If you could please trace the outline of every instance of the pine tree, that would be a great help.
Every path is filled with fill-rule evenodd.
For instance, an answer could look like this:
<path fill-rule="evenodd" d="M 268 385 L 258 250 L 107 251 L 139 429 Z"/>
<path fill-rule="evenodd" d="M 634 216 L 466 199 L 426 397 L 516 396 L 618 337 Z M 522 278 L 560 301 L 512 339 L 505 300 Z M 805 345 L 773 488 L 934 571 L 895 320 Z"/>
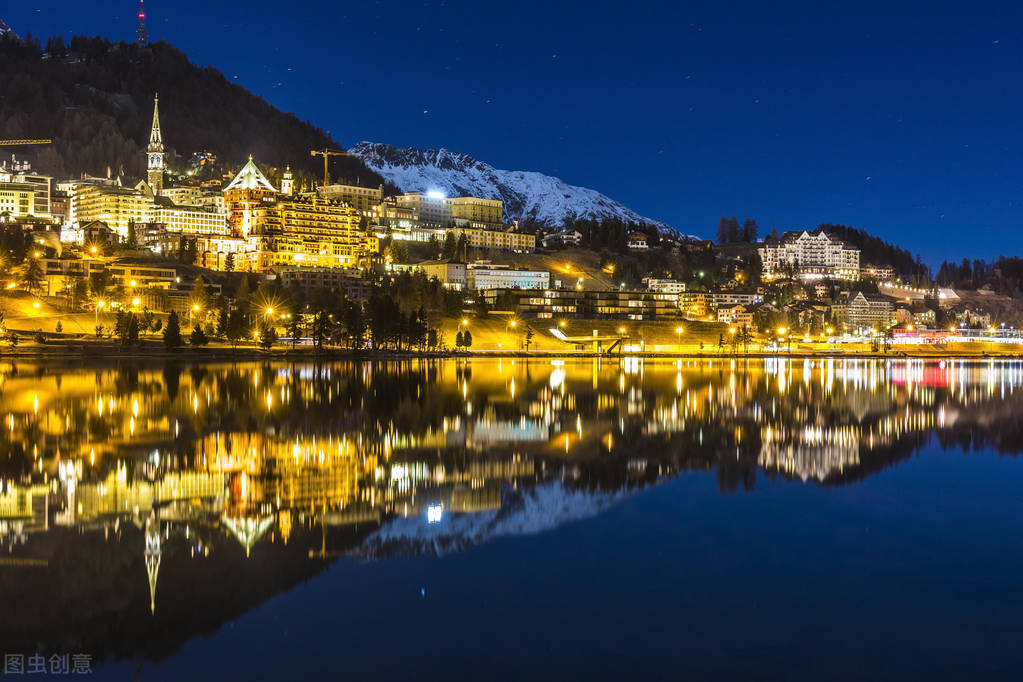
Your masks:
<path fill-rule="evenodd" d="M 739 242 L 740 238 L 740 230 L 738 218 L 734 216 L 727 220 L 727 241 L 731 243 Z"/>
<path fill-rule="evenodd" d="M 723 216 L 719 219 L 719 224 L 717 230 L 717 241 L 718 245 L 722 245 L 728 242 L 728 219 Z"/>
<path fill-rule="evenodd" d="M 193 328 L 190 337 L 189 343 L 195 349 L 208 344 L 209 340 L 207 336 L 200 325 L 196 324 Z"/>
<path fill-rule="evenodd" d="M 755 220 L 748 218 L 743 222 L 742 239 L 744 242 L 751 243 L 756 242 L 758 238 L 758 227 Z"/>
<path fill-rule="evenodd" d="M 176 312 L 172 311 L 168 317 L 167 324 L 164 330 L 164 342 L 166 347 L 170 350 L 175 350 L 182 346 L 182 340 L 180 332 L 180 325 L 179 318 Z"/>
<path fill-rule="evenodd" d="M 271 324 L 265 321 L 260 325 L 259 338 L 259 344 L 264 350 L 269 351 L 277 341 L 278 336 L 276 328 Z"/>

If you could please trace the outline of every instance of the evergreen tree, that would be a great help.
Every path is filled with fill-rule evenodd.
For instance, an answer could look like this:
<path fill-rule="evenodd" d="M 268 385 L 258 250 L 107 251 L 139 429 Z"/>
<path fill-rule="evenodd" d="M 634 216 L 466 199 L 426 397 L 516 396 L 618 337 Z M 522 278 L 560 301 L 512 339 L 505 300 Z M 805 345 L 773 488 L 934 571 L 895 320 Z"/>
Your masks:
<path fill-rule="evenodd" d="M 289 319 L 287 327 L 287 333 L 291 338 L 293 351 L 296 347 L 298 341 L 302 335 L 302 323 L 301 314 L 295 313 Z"/>
<path fill-rule="evenodd" d="M 326 311 L 320 311 L 315 317 L 312 326 L 311 334 L 313 338 L 316 349 L 322 349 L 326 341 L 331 335 L 331 331 L 332 323 Z"/>
<path fill-rule="evenodd" d="M 260 324 L 259 339 L 259 344 L 265 351 L 269 351 L 277 341 L 278 335 L 275 326 L 265 321 Z"/>
<path fill-rule="evenodd" d="M 443 249 L 443 257 L 450 260 L 456 258 L 457 244 L 456 238 L 453 232 L 449 231 L 446 234 Z"/>
<path fill-rule="evenodd" d="M 463 335 L 463 346 L 467 349 L 471 348 L 472 344 L 472 336 L 470 331 L 466 330 Z"/>
<path fill-rule="evenodd" d="M 740 239 L 740 230 L 738 218 L 734 216 L 728 219 L 726 231 L 727 231 L 727 242 L 732 243 L 738 242 Z"/>
<path fill-rule="evenodd" d="M 183 341 L 180 332 L 180 325 L 179 318 L 176 312 L 172 311 L 168 317 L 167 324 L 164 330 L 164 342 L 166 347 L 170 350 L 175 350 L 182 346 Z"/>
<path fill-rule="evenodd" d="M 235 349 L 239 341 L 245 335 L 246 327 L 245 315 L 240 309 L 235 309 L 230 312 L 226 328 L 226 337 Z"/>
<path fill-rule="evenodd" d="M 28 261 L 24 268 L 22 276 L 22 282 L 29 292 L 34 292 L 41 286 L 44 276 L 42 269 L 37 259 L 33 258 Z"/>
<path fill-rule="evenodd" d="M 209 341 L 208 337 L 203 330 L 201 325 L 196 324 L 193 327 L 190 337 L 189 342 L 192 347 L 197 348 L 207 345 Z"/>
<path fill-rule="evenodd" d="M 748 218 L 743 222 L 742 239 L 744 242 L 751 243 L 756 242 L 758 238 L 758 227 L 755 220 Z"/>

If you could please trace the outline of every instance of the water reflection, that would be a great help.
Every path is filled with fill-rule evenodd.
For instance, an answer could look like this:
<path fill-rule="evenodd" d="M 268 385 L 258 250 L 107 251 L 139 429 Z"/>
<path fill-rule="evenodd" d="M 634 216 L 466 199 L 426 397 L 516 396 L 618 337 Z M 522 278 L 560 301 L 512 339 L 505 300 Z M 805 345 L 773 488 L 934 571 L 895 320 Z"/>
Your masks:
<path fill-rule="evenodd" d="M 1019 452 L 1021 362 L 803 360 L 654 362 L 626 359 L 615 362 L 494 360 L 375 363 L 121 366 L 53 371 L 24 363 L 0 365 L 0 597 L 10 617 L 0 624 L 0 636 L 10 650 L 95 651 L 100 658 L 159 657 L 316 573 L 341 556 L 377 559 L 458 551 L 495 537 L 536 532 L 596 514 L 642 487 L 689 470 L 714 471 L 724 493 L 780 478 L 830 486 L 854 481 L 912 455 L 931 437 L 948 446 Z"/>

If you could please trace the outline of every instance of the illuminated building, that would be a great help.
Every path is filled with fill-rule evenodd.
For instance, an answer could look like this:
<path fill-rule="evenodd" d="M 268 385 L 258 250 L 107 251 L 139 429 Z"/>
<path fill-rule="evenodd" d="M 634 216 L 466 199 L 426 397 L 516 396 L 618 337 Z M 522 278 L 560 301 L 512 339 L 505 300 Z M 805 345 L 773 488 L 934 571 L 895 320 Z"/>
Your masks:
<path fill-rule="evenodd" d="M 525 318 L 550 319 L 559 318 L 641 320 L 678 319 L 680 315 L 675 296 L 644 291 L 547 290 L 540 292 L 532 292 L 510 289 L 494 289 L 484 292 L 488 302 L 493 303 L 502 295 L 513 295 L 516 300 L 514 311 L 518 316 Z"/>
<path fill-rule="evenodd" d="M 81 181 L 74 184 L 74 191 L 71 197 L 70 222 L 79 229 L 90 223 L 98 221 L 107 225 L 109 229 L 123 239 L 127 238 L 130 224 L 140 225 L 149 221 L 152 211 L 152 197 L 140 189 L 89 181 Z"/>
<path fill-rule="evenodd" d="M 467 288 L 471 290 L 504 289 L 548 289 L 550 282 L 550 273 L 546 271 L 541 271 L 522 269 L 513 269 L 505 265 L 495 265 L 487 261 L 480 261 L 466 266 L 466 278 Z"/>
<path fill-rule="evenodd" d="M 670 294 L 680 294 L 685 292 L 686 287 L 685 283 L 672 279 L 649 278 L 647 281 L 647 288 L 651 291 Z"/>
<path fill-rule="evenodd" d="M 0 182 L 0 219 L 25 217 L 33 214 L 35 191 L 29 186 L 21 183 L 5 182 Z"/>
<path fill-rule="evenodd" d="M 832 307 L 832 316 L 836 324 L 841 325 L 849 330 L 865 330 L 869 329 L 884 330 L 890 326 L 893 307 L 891 299 L 880 295 L 862 292 L 856 292 L 842 296 Z"/>
<path fill-rule="evenodd" d="M 369 281 L 362 276 L 361 271 L 347 268 L 338 268 L 299 266 L 275 266 L 267 271 L 267 280 L 276 281 L 285 287 L 302 289 L 307 293 L 319 289 L 332 292 L 344 292 L 349 299 L 362 301 L 369 297 L 371 288 Z"/>
<path fill-rule="evenodd" d="M 276 200 L 277 191 L 257 167 L 250 156 L 248 162 L 228 185 L 224 189 L 225 206 L 228 212 L 229 228 L 236 234 L 247 237 L 254 227 L 254 212 L 273 205 Z"/>
<path fill-rule="evenodd" d="M 256 239 L 225 235 L 202 235 L 195 238 L 196 264 L 202 267 L 214 270 L 227 271 L 251 271 L 255 269 L 257 260 Z M 172 243 L 171 248 L 177 248 Z"/>
<path fill-rule="evenodd" d="M 198 235 L 226 235 L 228 231 L 226 217 L 224 213 L 197 207 L 176 205 L 162 196 L 155 197 L 156 205 L 148 220 L 150 224 L 159 226 L 171 233 L 191 236 Z"/>
<path fill-rule="evenodd" d="M 7 212 L 13 217 L 25 216 L 48 217 L 53 213 L 51 205 L 52 185 L 52 177 L 31 172 L 31 165 L 27 162 L 12 161 L 9 167 L 6 161 L 0 168 L 0 214 Z M 27 190 L 31 190 L 31 196 L 26 203 L 22 193 Z M 9 184 L 17 187 L 4 187 Z"/>
<path fill-rule="evenodd" d="M 895 276 L 894 268 L 890 266 L 876 266 L 868 264 L 862 267 L 860 273 L 862 278 L 871 278 L 881 282 L 887 282 L 893 280 Z"/>
<path fill-rule="evenodd" d="M 649 248 L 648 239 L 646 234 L 639 232 L 634 232 L 629 234 L 627 240 L 627 247 L 631 250 L 645 250 Z"/>
<path fill-rule="evenodd" d="M 858 280 L 860 275 L 859 259 L 860 253 L 859 249 L 849 247 L 839 240 L 831 237 L 822 230 L 812 232 L 804 231 L 788 231 L 777 241 L 767 241 L 758 250 L 763 269 L 763 277 L 768 280 L 791 275 L 805 280 L 822 279 Z"/>
<path fill-rule="evenodd" d="M 317 192 L 322 198 L 347 203 L 364 215 L 370 216 L 383 202 L 383 184 L 374 189 L 351 185 L 335 184 L 318 187 Z M 290 192 L 283 192 L 289 195 Z"/>
<path fill-rule="evenodd" d="M 734 325 L 739 327 L 746 326 L 753 327 L 753 315 L 744 305 L 735 304 L 731 305 L 721 306 L 717 308 L 717 322 Z"/>
<path fill-rule="evenodd" d="M 705 320 L 709 318 L 716 319 L 716 312 L 718 308 L 740 305 L 749 306 L 763 301 L 763 297 L 757 293 L 732 291 L 712 292 L 685 291 L 677 295 L 678 305 L 684 317 L 693 320 Z"/>
<path fill-rule="evenodd" d="M 519 253 L 529 253 L 535 251 L 536 235 L 519 232 L 514 228 L 502 230 L 460 227 L 446 229 L 440 236 L 442 242 L 447 233 L 452 233 L 458 239 L 465 235 L 467 246 L 474 249 L 509 251 Z"/>
<path fill-rule="evenodd" d="M 467 267 L 464 263 L 444 260 L 445 261 L 425 261 L 413 264 L 393 264 L 392 269 L 397 272 L 405 271 L 410 272 L 423 272 L 428 279 L 436 279 L 447 288 L 459 291 L 465 290 L 467 286 Z"/>
<path fill-rule="evenodd" d="M 397 206 L 411 209 L 415 219 L 425 225 L 440 228 L 459 226 L 500 229 L 503 225 L 503 202 L 499 200 L 470 197 L 447 197 L 439 192 L 417 193 L 400 195 L 394 198 Z"/>
<path fill-rule="evenodd" d="M 345 203 L 314 196 L 294 196 L 278 193 L 250 159 L 246 165 L 224 190 L 231 228 L 236 234 L 253 239 L 255 255 L 254 269 L 261 272 L 275 266 L 303 265 L 325 267 L 346 267 L 354 265 L 361 254 L 372 248 L 360 231 L 361 216 L 353 207 Z"/>

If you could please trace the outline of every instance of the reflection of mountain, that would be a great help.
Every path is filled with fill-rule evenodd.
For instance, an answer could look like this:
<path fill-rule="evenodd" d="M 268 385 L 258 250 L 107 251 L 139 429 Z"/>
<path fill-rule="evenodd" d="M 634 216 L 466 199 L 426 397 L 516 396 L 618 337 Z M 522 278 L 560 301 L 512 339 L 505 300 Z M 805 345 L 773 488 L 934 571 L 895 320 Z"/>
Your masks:
<path fill-rule="evenodd" d="M 259 364 L 151 367 L 130 364 L 60 372 L 0 362 L 0 603 L 4 607 L 0 638 L 13 649 L 92 650 L 100 658 L 160 657 L 318 573 L 335 557 L 385 558 L 454 553 L 497 538 L 541 532 L 597 515 L 643 488 L 688 471 L 714 472 L 721 492 L 732 492 L 781 478 L 825 486 L 851 484 L 914 456 L 931 438 L 948 447 L 1019 453 L 1023 448 L 1023 375 L 1012 364 L 821 361 L 718 362 L 558 361 L 532 360 L 308 364 Z"/>
<path fill-rule="evenodd" d="M 564 524 L 592 517 L 628 496 L 628 490 L 611 493 L 568 488 L 561 480 L 516 490 L 505 486 L 499 508 L 479 513 L 446 513 L 442 507 L 428 508 L 426 514 L 391 519 L 367 537 L 353 553 L 358 556 L 377 558 L 418 555 L 440 555 L 462 551 L 472 546 L 500 537 L 532 534 L 554 529 Z"/>

